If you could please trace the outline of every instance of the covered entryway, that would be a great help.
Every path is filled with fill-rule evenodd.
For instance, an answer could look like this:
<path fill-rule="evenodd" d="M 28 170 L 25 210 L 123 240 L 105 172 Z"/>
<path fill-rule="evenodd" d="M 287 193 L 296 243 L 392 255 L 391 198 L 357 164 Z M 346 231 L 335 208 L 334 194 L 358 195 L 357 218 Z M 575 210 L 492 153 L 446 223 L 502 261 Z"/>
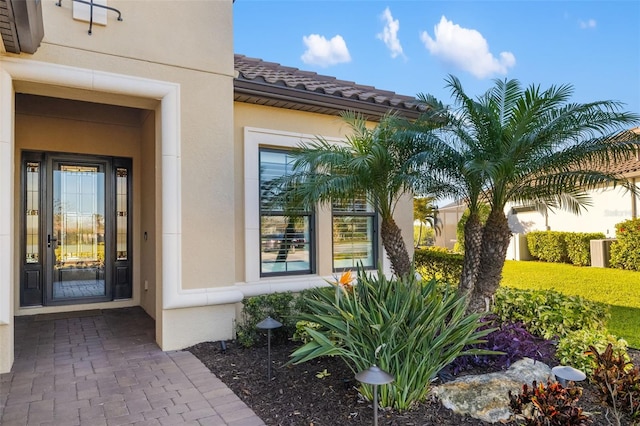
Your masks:
<path fill-rule="evenodd" d="M 31 314 L 32 308 L 56 307 L 74 310 L 94 308 L 96 303 L 111 303 L 115 301 L 129 305 L 140 304 L 140 276 L 142 253 L 150 248 L 148 235 L 155 231 L 146 227 L 141 231 L 142 215 L 153 215 L 155 205 L 143 205 L 139 193 L 153 187 L 153 179 L 146 178 L 153 163 L 142 161 L 142 151 L 153 152 L 155 140 L 152 128 L 154 113 L 142 109 L 23 93 L 15 93 L 15 181 L 20 197 L 15 209 L 19 254 L 19 314 Z M 153 255 L 144 259 L 153 265 Z M 153 225 L 153 217 L 145 223 Z M 142 238 L 146 231 L 147 239 Z"/>
<path fill-rule="evenodd" d="M 156 321 L 156 339 L 162 345 L 162 301 L 160 295 L 165 257 L 172 260 L 169 272 L 179 271 L 179 244 L 161 244 L 168 234 L 172 241 L 179 241 L 179 208 L 178 127 L 179 123 L 177 85 L 173 84 L 4 57 L 0 64 L 0 204 L 13 207 L 0 211 L 0 372 L 9 371 L 14 360 L 14 322 L 16 317 L 49 313 L 140 306 Z M 37 189 L 27 204 L 27 177 L 35 180 Z M 73 73 L 94 76 L 88 80 Z M 175 278 L 172 283 L 177 290 L 180 284 Z M 80 207 L 66 208 L 82 202 Z"/>

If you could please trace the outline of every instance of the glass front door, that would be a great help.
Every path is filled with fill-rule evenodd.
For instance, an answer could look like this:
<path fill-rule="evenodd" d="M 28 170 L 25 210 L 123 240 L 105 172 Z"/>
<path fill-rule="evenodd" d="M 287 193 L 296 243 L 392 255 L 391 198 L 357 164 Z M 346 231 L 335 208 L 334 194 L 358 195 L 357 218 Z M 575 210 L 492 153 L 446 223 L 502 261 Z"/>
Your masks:
<path fill-rule="evenodd" d="M 59 301 L 81 298 L 92 298 L 109 296 L 105 282 L 105 164 L 88 164 L 60 161 L 53 161 L 53 170 L 51 232 L 47 236 L 47 247 L 51 252 L 52 265 L 51 288 L 51 301 Z"/>
<path fill-rule="evenodd" d="M 70 304 L 100 302 L 123 298 L 130 298 L 132 294 L 130 212 L 131 198 L 130 159 L 66 155 L 62 154 L 28 152 L 23 154 L 23 261 L 21 273 L 21 306 Z"/>

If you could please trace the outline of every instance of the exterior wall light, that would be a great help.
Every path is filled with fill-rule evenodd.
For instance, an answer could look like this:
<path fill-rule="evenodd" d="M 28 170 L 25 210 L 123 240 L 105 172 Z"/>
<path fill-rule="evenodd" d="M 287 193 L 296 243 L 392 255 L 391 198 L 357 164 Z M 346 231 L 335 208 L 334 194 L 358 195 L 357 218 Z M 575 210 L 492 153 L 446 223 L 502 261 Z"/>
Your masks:
<path fill-rule="evenodd" d="M 76 2 L 82 4 L 87 5 L 89 9 L 89 25 L 88 34 L 91 36 L 94 22 L 94 8 L 104 9 L 106 11 L 112 11 L 118 14 L 117 21 L 123 21 L 121 12 L 117 9 L 112 7 L 107 6 L 104 4 L 94 2 L 94 0 L 72 0 L 72 2 Z M 56 6 L 61 7 L 62 5 L 62 0 L 58 0 L 55 4 Z M 106 25 L 106 19 L 105 22 Z"/>

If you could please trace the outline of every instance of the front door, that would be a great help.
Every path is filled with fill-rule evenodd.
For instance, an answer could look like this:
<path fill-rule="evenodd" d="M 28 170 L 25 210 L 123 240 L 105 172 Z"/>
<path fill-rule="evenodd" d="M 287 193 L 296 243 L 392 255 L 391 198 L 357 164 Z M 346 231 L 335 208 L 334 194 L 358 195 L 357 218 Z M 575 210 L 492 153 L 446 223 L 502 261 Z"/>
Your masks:
<path fill-rule="evenodd" d="M 24 152 L 23 157 L 23 249 L 24 258 L 21 277 L 21 306 L 73 304 L 110 301 L 116 298 L 131 298 L 130 201 L 131 196 L 130 161 L 126 159 L 69 155 L 50 153 Z"/>

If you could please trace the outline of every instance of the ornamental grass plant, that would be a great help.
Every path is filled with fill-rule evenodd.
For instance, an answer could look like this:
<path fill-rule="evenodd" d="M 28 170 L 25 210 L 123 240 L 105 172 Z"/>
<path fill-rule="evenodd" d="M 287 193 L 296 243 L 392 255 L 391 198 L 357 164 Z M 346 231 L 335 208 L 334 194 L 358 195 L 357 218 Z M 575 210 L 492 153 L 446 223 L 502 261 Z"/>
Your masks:
<path fill-rule="evenodd" d="M 364 370 L 375 364 L 392 375 L 396 381 L 379 389 L 380 405 L 404 411 L 427 396 L 430 383 L 441 369 L 450 363 L 459 355 L 488 353 L 477 349 L 464 350 L 464 346 L 478 343 L 494 329 L 479 329 L 481 316 L 477 314 L 465 315 L 465 300 L 459 297 L 454 291 L 442 290 L 435 280 L 421 282 L 412 274 L 400 279 L 387 279 L 381 271 L 376 274 L 359 271 L 355 286 L 345 282 L 332 283 L 333 287 L 316 289 L 305 294 L 309 313 L 300 314 L 298 320 L 319 324 L 319 327 L 307 327 L 308 342 L 291 354 L 290 362 L 296 364 L 325 356 L 340 356 L 354 373 Z M 359 390 L 366 399 L 373 400 L 372 388 L 368 385 L 361 385 Z"/>

